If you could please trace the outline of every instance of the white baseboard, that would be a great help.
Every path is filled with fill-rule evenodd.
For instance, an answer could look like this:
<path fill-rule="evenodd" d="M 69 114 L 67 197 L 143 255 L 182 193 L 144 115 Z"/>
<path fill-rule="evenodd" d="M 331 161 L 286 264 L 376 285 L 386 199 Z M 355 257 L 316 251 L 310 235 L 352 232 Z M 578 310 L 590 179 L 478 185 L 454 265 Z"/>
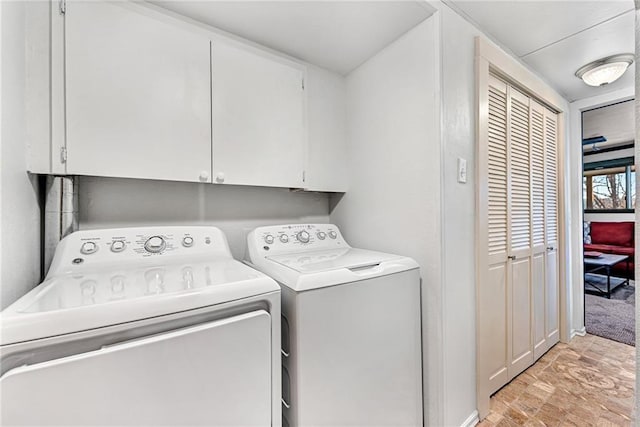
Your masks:
<path fill-rule="evenodd" d="M 472 427 L 479 423 L 479 414 L 477 410 L 476 410 L 462 423 L 461 427 Z"/>
<path fill-rule="evenodd" d="M 570 338 L 570 340 L 574 338 L 576 336 L 585 336 L 586 334 L 586 327 L 584 327 L 580 329 L 575 329 L 571 331 Z"/>

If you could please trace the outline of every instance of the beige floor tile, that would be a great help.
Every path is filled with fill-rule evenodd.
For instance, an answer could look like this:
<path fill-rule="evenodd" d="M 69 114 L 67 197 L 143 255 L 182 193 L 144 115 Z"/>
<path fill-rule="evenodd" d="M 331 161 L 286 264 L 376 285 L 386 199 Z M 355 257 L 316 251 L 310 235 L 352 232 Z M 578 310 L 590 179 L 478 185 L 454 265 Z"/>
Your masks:
<path fill-rule="evenodd" d="M 479 425 L 482 427 L 545 426 L 581 426 L 623 427 L 635 425 L 635 348 L 591 335 L 576 337 L 568 344 L 559 343 L 551 349 L 536 363 L 500 390 L 491 399 L 489 416 Z"/>

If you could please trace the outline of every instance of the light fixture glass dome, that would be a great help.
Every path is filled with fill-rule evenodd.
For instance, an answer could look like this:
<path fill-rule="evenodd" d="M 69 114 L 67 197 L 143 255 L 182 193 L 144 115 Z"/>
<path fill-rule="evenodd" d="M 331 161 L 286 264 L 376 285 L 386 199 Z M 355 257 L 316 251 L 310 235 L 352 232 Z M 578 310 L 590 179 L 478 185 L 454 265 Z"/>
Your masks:
<path fill-rule="evenodd" d="M 574 75 L 580 78 L 588 85 L 596 87 L 612 83 L 621 77 L 633 61 L 634 58 L 632 54 L 623 54 L 621 55 L 615 55 L 592 62 L 580 68 Z"/>

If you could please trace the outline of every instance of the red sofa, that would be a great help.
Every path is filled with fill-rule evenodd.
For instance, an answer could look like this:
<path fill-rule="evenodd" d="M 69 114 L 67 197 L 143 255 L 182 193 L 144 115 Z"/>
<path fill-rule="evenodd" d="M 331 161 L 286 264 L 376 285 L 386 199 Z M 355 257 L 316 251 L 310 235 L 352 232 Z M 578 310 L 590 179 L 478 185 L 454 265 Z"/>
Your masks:
<path fill-rule="evenodd" d="M 630 279 L 634 277 L 635 244 L 634 239 L 634 222 L 590 222 L 590 229 L 591 243 L 584 243 L 584 251 L 594 251 L 611 254 L 629 255 L 629 273 Z M 612 274 L 619 277 L 626 277 L 626 263 L 620 263 L 613 268 Z"/>

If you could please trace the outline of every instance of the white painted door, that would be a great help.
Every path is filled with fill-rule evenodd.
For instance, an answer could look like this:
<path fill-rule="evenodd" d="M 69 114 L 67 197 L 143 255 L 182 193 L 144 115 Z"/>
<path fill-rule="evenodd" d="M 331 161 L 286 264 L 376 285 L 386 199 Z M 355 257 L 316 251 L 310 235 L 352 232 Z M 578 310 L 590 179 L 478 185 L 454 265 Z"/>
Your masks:
<path fill-rule="evenodd" d="M 482 104 L 487 118 L 486 127 L 481 132 L 481 146 L 479 150 L 480 186 L 482 195 L 479 199 L 480 207 L 480 215 L 479 236 L 482 246 L 479 251 L 481 269 L 477 295 L 478 318 L 479 326 L 478 347 L 480 364 L 479 369 L 483 381 L 482 386 L 490 395 L 509 381 L 508 368 L 507 330 L 508 324 L 507 299 L 508 205 L 507 201 L 508 189 L 508 159 L 507 84 L 489 75 L 486 103 Z"/>
<path fill-rule="evenodd" d="M 304 70 L 299 66 L 239 47 L 224 43 L 214 42 L 211 47 L 213 140 L 213 158 L 214 182 L 218 183 L 300 188 L 304 187 L 305 153 L 306 140 L 305 125 Z"/>
<path fill-rule="evenodd" d="M 246 314 L 105 347 L 94 351 L 11 369 L 0 378 L 3 411 L 1 415 L 3 425 L 121 426 L 125 425 L 168 426 L 271 426 L 271 328 L 270 315 L 262 309 Z"/>
<path fill-rule="evenodd" d="M 544 122 L 545 108 L 535 101 L 531 99 L 530 122 L 531 175 L 532 209 L 532 293 L 532 326 L 534 360 L 536 360 L 545 353 L 548 348 L 545 331 L 546 311 L 546 276 L 545 263 L 546 257 L 545 234 L 545 182 L 544 157 L 545 153 Z"/>
<path fill-rule="evenodd" d="M 546 273 L 545 288 L 546 306 L 545 334 L 548 348 L 559 341 L 559 287 L 558 244 L 558 190 L 557 141 L 558 137 L 557 126 L 557 114 L 547 109 L 545 113 L 544 139 L 545 143 L 545 209 Z"/>
<path fill-rule="evenodd" d="M 531 256 L 532 252 L 531 233 L 531 180 L 529 120 L 529 98 L 509 85 L 507 89 L 508 97 L 508 191 L 508 250 L 509 254 L 508 281 L 508 306 L 507 311 L 510 317 L 508 321 L 509 379 L 515 377 L 533 362 L 531 327 Z"/>
<path fill-rule="evenodd" d="M 65 15 L 66 116 L 67 174 L 73 174 L 211 182 L 210 46 L 208 38 L 148 16 L 126 3 L 112 2 L 70 2 Z"/>

